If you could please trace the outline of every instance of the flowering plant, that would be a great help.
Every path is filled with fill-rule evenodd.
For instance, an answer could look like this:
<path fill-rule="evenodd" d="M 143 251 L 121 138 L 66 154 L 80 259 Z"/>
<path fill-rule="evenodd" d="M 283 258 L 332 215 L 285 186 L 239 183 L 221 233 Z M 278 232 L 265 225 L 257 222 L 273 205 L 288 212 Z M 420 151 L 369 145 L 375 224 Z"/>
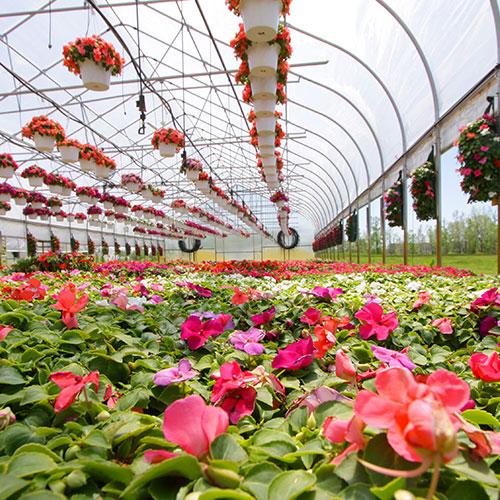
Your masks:
<path fill-rule="evenodd" d="M 90 215 L 98 215 L 102 214 L 103 210 L 99 206 L 95 205 L 92 206 L 91 206 L 87 209 L 87 213 Z"/>
<path fill-rule="evenodd" d="M 117 166 L 115 161 L 109 157 L 105 155 L 103 155 L 100 164 L 103 166 L 111 170 L 116 170 L 116 168 Z"/>
<path fill-rule="evenodd" d="M 150 184 L 149 184 L 142 186 L 142 191 L 148 191 L 150 192 L 152 196 L 164 198 L 165 194 L 165 191 L 158 188 Z"/>
<path fill-rule="evenodd" d="M 77 252 L 80 246 L 80 243 L 72 234 L 70 240 L 70 245 L 72 252 Z"/>
<path fill-rule="evenodd" d="M 76 147 L 80 149 L 82 145 L 78 140 L 65 138 L 62 140 L 57 142 L 56 145 L 58 147 Z"/>
<path fill-rule="evenodd" d="M 87 219 L 87 216 L 85 214 L 81 213 L 76 213 L 74 216 L 76 220 L 81 221 L 83 221 Z"/>
<path fill-rule="evenodd" d="M 52 234 L 51 233 L 50 240 L 50 244 L 51 250 L 52 252 L 56 252 L 60 251 L 60 240 L 56 235 Z"/>
<path fill-rule="evenodd" d="M 135 245 L 135 249 L 134 247 L 135 253 L 136 256 L 140 256 L 141 254 L 141 246 L 136 241 Z"/>
<path fill-rule="evenodd" d="M 43 208 L 37 209 L 36 208 L 35 213 L 39 216 L 50 216 L 54 215 L 49 208 L 45 207 L 41 207 Z"/>
<path fill-rule="evenodd" d="M 50 119 L 46 115 L 41 115 L 37 117 L 33 117 L 29 123 L 23 127 L 22 132 L 23 137 L 33 138 L 34 134 L 38 134 L 44 136 L 53 136 L 56 141 L 61 141 L 65 139 L 65 134 L 64 130 L 61 125 L 57 122 Z"/>
<path fill-rule="evenodd" d="M 461 164 L 459 171 L 463 178 L 461 185 L 463 192 L 469 195 L 469 202 L 482 201 L 489 201 L 499 196 L 500 141 L 495 126 L 495 119 L 490 114 L 486 114 L 477 120 L 461 128 L 459 137 L 455 143 L 458 147 L 458 160 Z"/>
<path fill-rule="evenodd" d="M 120 254 L 120 245 L 118 241 L 116 239 L 114 242 L 114 251 L 116 256 Z"/>
<path fill-rule="evenodd" d="M 11 210 L 11 206 L 10 203 L 6 202 L 0 202 L 0 209 L 2 210 L 9 211 Z"/>
<path fill-rule="evenodd" d="M 82 187 L 77 187 L 75 190 L 78 195 L 85 195 L 89 197 L 98 199 L 98 201 L 101 197 L 101 195 L 97 189 L 87 186 L 80 186 Z"/>
<path fill-rule="evenodd" d="M 385 207 L 385 217 L 390 227 L 403 227 L 403 184 L 401 179 L 398 179 L 386 192 L 384 195 Z"/>
<path fill-rule="evenodd" d="M 46 172 L 43 168 L 36 166 L 38 165 L 32 165 L 32 166 L 25 168 L 21 174 L 21 177 L 24 178 L 40 177 L 44 179 L 47 174 Z"/>
<path fill-rule="evenodd" d="M 113 201 L 113 205 L 116 207 L 123 207 L 127 208 L 130 207 L 130 202 L 129 202 L 123 197 L 115 197 Z"/>
<path fill-rule="evenodd" d="M 144 212 L 144 207 L 141 205 L 140 204 L 132 206 L 131 210 L 133 213 L 138 212 Z"/>
<path fill-rule="evenodd" d="M 178 199 L 173 201 L 170 206 L 172 208 L 182 207 L 186 207 L 186 202 L 183 200 Z"/>
<path fill-rule="evenodd" d="M 125 244 L 125 252 L 126 256 L 129 256 L 131 253 L 131 247 L 128 241 Z"/>
<path fill-rule="evenodd" d="M 9 194 L 13 195 L 14 191 L 15 193 L 15 188 L 8 183 L 6 182 L 0 184 L 0 193 L 3 194 Z"/>
<path fill-rule="evenodd" d="M 36 238 L 31 234 L 33 233 L 28 232 L 27 235 L 27 253 L 30 257 L 35 255 L 37 250 L 37 242 Z"/>
<path fill-rule="evenodd" d="M 27 200 L 28 194 L 28 193 L 25 189 L 19 188 L 15 188 L 11 194 L 14 199 L 19 199 L 23 198 Z"/>
<path fill-rule="evenodd" d="M 430 161 L 426 161 L 410 174 L 411 182 L 411 191 L 413 198 L 413 208 L 416 214 L 417 220 L 426 221 L 437 218 L 436 217 L 435 182 L 436 174 L 434 167 L 434 163 Z"/>
<path fill-rule="evenodd" d="M 23 215 L 27 216 L 35 214 L 35 211 L 31 205 L 27 205 L 27 206 L 23 208 Z"/>
<path fill-rule="evenodd" d="M 87 239 L 88 254 L 92 256 L 95 252 L 95 244 L 93 240 L 89 237 Z"/>
<path fill-rule="evenodd" d="M 51 197 L 46 201 L 47 206 L 52 208 L 55 207 L 62 207 L 62 200 L 55 196 L 56 197 Z"/>
<path fill-rule="evenodd" d="M 101 247 L 102 255 L 108 255 L 109 253 L 109 245 L 103 238 L 101 245 Z"/>
<path fill-rule="evenodd" d="M 124 59 L 122 59 L 111 43 L 107 42 L 97 35 L 89 37 L 78 38 L 74 41 L 63 47 L 64 66 L 68 67 L 68 70 L 76 75 L 80 74 L 80 63 L 85 61 L 90 60 L 103 67 L 113 75 L 121 74 L 122 68 L 124 64 Z"/>
<path fill-rule="evenodd" d="M 241 16 L 240 7 L 241 0 L 226 0 L 226 4 L 228 7 L 230 11 L 231 11 L 238 16 Z M 284 15 L 289 15 L 290 13 L 290 5 L 292 1 L 293 0 L 281 0 L 282 5 L 281 14 Z"/>
<path fill-rule="evenodd" d="M 100 195 L 100 202 L 104 203 L 105 202 L 109 202 L 113 204 L 115 203 L 116 197 L 108 193 L 105 192 Z"/>
<path fill-rule="evenodd" d="M 354 242 L 357 240 L 358 226 L 358 216 L 355 210 L 354 212 L 349 215 L 347 219 L 345 231 L 346 232 L 347 240 L 350 242 Z"/>
<path fill-rule="evenodd" d="M 3 153 L 5 154 L 0 154 L 0 168 L 12 168 L 15 170 L 19 169 L 18 168 L 18 164 L 14 161 L 13 157 L 9 154 Z"/>
<path fill-rule="evenodd" d="M 122 185 L 125 186 L 129 183 L 136 184 L 142 186 L 143 182 L 140 176 L 136 174 L 123 174 L 121 180 Z"/>
<path fill-rule="evenodd" d="M 183 133 L 173 128 L 161 128 L 155 132 L 151 141 L 154 149 L 159 149 L 159 143 L 161 142 L 166 144 L 173 143 L 177 145 L 176 150 L 179 153 L 180 149 L 185 147 L 185 141 Z"/>
<path fill-rule="evenodd" d="M 270 201 L 273 203 L 275 203 L 279 201 L 283 201 L 287 202 L 289 201 L 289 197 L 282 192 L 280 191 L 278 191 L 270 197 Z"/>
<path fill-rule="evenodd" d="M 203 169 L 201 161 L 194 159 L 186 158 L 188 159 L 183 159 L 182 164 L 181 162 L 180 172 L 185 174 L 187 170 L 196 170 L 200 172 L 204 170 Z"/>
<path fill-rule="evenodd" d="M 28 203 L 43 203 L 43 204 L 47 203 L 47 198 L 43 195 L 41 193 L 31 192 L 28 196 L 28 200 L 27 198 Z"/>
<path fill-rule="evenodd" d="M 103 164 L 104 159 L 104 155 L 102 151 L 96 147 L 89 144 L 86 144 L 81 147 L 79 155 L 79 159 L 89 160 L 93 160 L 97 164 Z"/>

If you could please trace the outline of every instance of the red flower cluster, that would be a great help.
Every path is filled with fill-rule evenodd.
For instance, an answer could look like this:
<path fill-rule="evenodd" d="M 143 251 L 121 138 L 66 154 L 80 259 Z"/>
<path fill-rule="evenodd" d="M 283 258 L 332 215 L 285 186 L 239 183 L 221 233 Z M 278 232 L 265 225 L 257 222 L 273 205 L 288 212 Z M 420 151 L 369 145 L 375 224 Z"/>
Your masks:
<path fill-rule="evenodd" d="M 34 134 L 38 133 L 39 135 L 46 136 L 53 136 L 57 142 L 65 140 L 65 132 L 61 125 L 57 122 L 50 119 L 46 115 L 41 115 L 37 117 L 33 117 L 29 123 L 23 127 L 22 132 L 23 137 L 33 138 Z"/>
<path fill-rule="evenodd" d="M 184 134 L 176 129 L 170 128 L 166 129 L 162 128 L 154 132 L 153 138 L 151 142 L 155 149 L 159 149 L 159 143 L 162 142 L 166 144 L 173 143 L 177 145 L 176 151 L 179 152 L 181 148 L 183 148 L 185 144 Z"/>

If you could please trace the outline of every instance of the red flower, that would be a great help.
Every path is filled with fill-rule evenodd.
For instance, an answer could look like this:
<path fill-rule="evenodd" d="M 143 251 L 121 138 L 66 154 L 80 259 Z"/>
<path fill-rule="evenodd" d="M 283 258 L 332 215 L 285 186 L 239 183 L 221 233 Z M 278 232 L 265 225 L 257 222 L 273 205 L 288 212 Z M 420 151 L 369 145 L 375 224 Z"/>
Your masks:
<path fill-rule="evenodd" d="M 58 396 L 54 408 L 55 413 L 57 413 L 68 408 L 80 393 L 85 388 L 86 384 L 94 383 L 96 392 L 98 391 L 99 385 L 99 372 L 95 371 L 84 377 L 68 372 L 56 372 L 50 375 L 49 379 L 61 388 L 63 389 Z"/>
<path fill-rule="evenodd" d="M 272 362 L 272 369 L 285 369 L 296 370 L 308 366 L 313 361 L 314 347 L 311 336 L 290 344 L 283 350 L 278 349 L 278 353 Z"/>
<path fill-rule="evenodd" d="M 239 305 L 237 304 L 242 304 L 248 302 L 250 300 L 248 295 L 238 289 L 240 288 L 236 286 L 234 288 L 234 295 L 232 299 L 232 304 Z"/>
<path fill-rule="evenodd" d="M 355 317 L 360 320 L 362 324 L 360 327 L 360 335 L 364 340 L 375 334 L 378 340 L 384 340 L 388 338 L 389 333 L 397 328 L 399 324 L 398 320 L 396 317 L 396 312 L 393 312 L 383 315 L 383 309 L 379 304 L 372 302 L 373 303 L 366 304 L 364 308 L 354 315 Z"/>
<path fill-rule="evenodd" d="M 321 311 L 312 307 L 310 307 L 303 315 L 301 319 L 301 321 L 310 325 L 315 325 L 321 318 Z"/>
<path fill-rule="evenodd" d="M 54 305 L 50 306 L 56 309 L 62 311 L 62 322 L 66 325 L 68 329 L 78 328 L 78 324 L 75 313 L 81 311 L 87 304 L 89 297 L 84 294 L 76 301 L 76 295 L 70 290 L 67 288 L 61 291 L 58 296 L 58 302 Z"/>
<path fill-rule="evenodd" d="M 475 377 L 487 382 L 495 382 L 500 381 L 500 365 L 498 352 L 494 352 L 490 357 L 483 353 L 476 353 L 471 356 L 469 360 L 469 364 Z"/>

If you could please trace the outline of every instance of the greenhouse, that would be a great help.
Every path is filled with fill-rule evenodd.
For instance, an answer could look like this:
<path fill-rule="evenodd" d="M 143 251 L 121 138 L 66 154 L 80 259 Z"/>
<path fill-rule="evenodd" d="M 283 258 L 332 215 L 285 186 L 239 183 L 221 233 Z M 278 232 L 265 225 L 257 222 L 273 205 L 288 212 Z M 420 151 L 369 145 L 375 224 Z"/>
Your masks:
<path fill-rule="evenodd" d="M 500 100 L 500 6 L 497 0 L 140 0 L 21 0 L 3 3 L 0 12 L 0 352 L 0 500 L 295 500 L 500 500 Z"/>

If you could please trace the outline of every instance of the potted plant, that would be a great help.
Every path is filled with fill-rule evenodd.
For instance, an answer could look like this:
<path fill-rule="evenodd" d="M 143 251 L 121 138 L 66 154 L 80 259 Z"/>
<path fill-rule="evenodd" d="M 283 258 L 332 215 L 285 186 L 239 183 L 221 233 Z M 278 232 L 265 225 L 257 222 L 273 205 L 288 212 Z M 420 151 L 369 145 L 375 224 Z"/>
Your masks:
<path fill-rule="evenodd" d="M 28 192 L 25 190 L 21 188 L 16 188 L 12 194 L 12 197 L 17 205 L 22 206 L 26 205 L 27 201 Z"/>
<path fill-rule="evenodd" d="M 270 198 L 271 202 L 276 204 L 280 208 L 285 206 L 286 203 L 289 202 L 289 197 L 282 192 L 283 191 L 276 191 Z"/>
<path fill-rule="evenodd" d="M 21 177 L 27 179 L 31 187 L 42 187 L 44 179 L 47 174 L 45 170 L 41 168 L 36 165 L 32 165 L 32 166 L 25 168 L 21 174 Z"/>
<path fill-rule="evenodd" d="M 54 194 L 61 194 L 62 192 L 61 185 L 60 176 L 57 174 L 48 173 L 44 178 L 43 182 L 49 187 L 49 191 Z"/>
<path fill-rule="evenodd" d="M 87 249 L 88 247 L 87 253 L 90 255 L 94 255 L 95 251 L 95 244 L 93 240 L 89 237 L 87 239 Z"/>
<path fill-rule="evenodd" d="M 51 210 L 50 209 L 46 207 L 41 207 L 43 208 L 35 209 L 35 211 L 36 213 L 41 220 L 47 221 L 48 219 L 52 214 Z"/>
<path fill-rule="evenodd" d="M 114 249 L 115 257 L 118 256 L 119 256 L 120 252 L 121 251 L 119 242 L 116 240 L 114 240 Z"/>
<path fill-rule="evenodd" d="M 30 205 L 27 206 L 23 208 L 23 215 L 27 216 L 29 219 L 33 220 L 37 218 L 37 215 L 34 208 Z"/>
<path fill-rule="evenodd" d="M 104 204 L 103 205 L 105 209 L 110 210 L 114 207 L 114 202 L 115 204 L 116 197 L 108 193 L 103 193 L 100 197 L 100 202 Z"/>
<path fill-rule="evenodd" d="M 3 153 L 5 154 L 0 154 L 0 177 L 7 179 L 13 177 L 14 173 L 18 168 L 18 164 L 14 161 L 13 157 L 9 154 Z"/>
<path fill-rule="evenodd" d="M 73 139 L 69 139 L 65 138 L 65 139 L 56 143 L 57 148 L 61 156 L 61 161 L 68 163 L 73 163 L 79 161 L 79 155 L 80 149 L 83 145 L 78 141 Z"/>
<path fill-rule="evenodd" d="M 123 197 L 115 197 L 113 204 L 113 206 L 116 212 L 120 214 L 125 214 L 130 206 L 130 203 Z"/>
<path fill-rule="evenodd" d="M 131 208 L 132 213 L 137 217 L 141 218 L 143 216 L 144 212 L 144 207 L 141 205 L 133 205 Z"/>
<path fill-rule="evenodd" d="M 4 201 L 0 201 L 0 215 L 6 215 L 7 212 L 11 210 L 11 207 L 10 203 Z"/>
<path fill-rule="evenodd" d="M 70 243 L 71 251 L 74 252 L 78 251 L 80 247 L 80 242 L 72 235 L 71 234 Z"/>
<path fill-rule="evenodd" d="M 79 223 L 83 223 L 86 219 L 87 221 L 87 216 L 83 213 L 76 213 L 74 216 L 76 221 Z"/>
<path fill-rule="evenodd" d="M 75 214 L 71 213 L 68 213 L 67 215 L 67 219 L 69 223 L 73 223 L 75 220 Z"/>
<path fill-rule="evenodd" d="M 461 185 L 462 190 L 469 196 L 468 202 L 491 201 L 498 198 L 500 193 L 499 173 L 500 165 L 500 145 L 494 117 L 485 113 L 481 118 L 461 128 L 459 137 L 455 143 L 458 147 L 458 160 L 461 164 L 459 171 L 463 178 Z"/>
<path fill-rule="evenodd" d="M 50 245 L 51 251 L 55 253 L 56 252 L 60 251 L 60 240 L 57 236 L 52 233 L 51 232 L 50 241 Z"/>
<path fill-rule="evenodd" d="M 151 207 L 147 207 L 143 209 L 143 217 L 148 220 L 153 219 L 155 215 L 154 213 L 155 209 Z"/>
<path fill-rule="evenodd" d="M 9 184 L 5 182 L 1 184 L 0 185 L 0 201 L 3 202 L 9 202 L 11 199 L 12 193 L 13 193 L 15 188 L 14 188 Z"/>
<path fill-rule="evenodd" d="M 52 151 L 56 141 L 62 141 L 65 137 L 65 132 L 61 125 L 57 122 L 50 119 L 44 115 L 33 117 L 29 123 L 23 127 L 22 132 L 23 137 L 27 137 L 34 140 L 36 149 L 40 151 Z"/>
<path fill-rule="evenodd" d="M 79 156 L 80 167 L 82 171 L 89 172 L 96 172 L 97 166 L 102 160 L 103 154 L 101 150 L 89 144 L 86 144 L 81 147 L 80 151 Z"/>
<path fill-rule="evenodd" d="M 29 193 L 27 202 L 30 203 L 33 209 L 37 210 L 43 208 L 47 201 L 46 197 L 40 193 L 32 192 L 33 193 Z"/>
<path fill-rule="evenodd" d="M 59 212 L 54 212 L 53 215 L 55 215 L 57 221 L 60 222 L 64 222 L 68 217 L 68 215 L 65 211 L 61 210 L 57 211 Z"/>
<path fill-rule="evenodd" d="M 196 159 L 187 158 L 182 160 L 180 171 L 181 173 L 185 173 L 189 180 L 196 180 L 199 178 L 199 174 L 203 171 L 202 163 Z"/>
<path fill-rule="evenodd" d="M 28 257 L 32 257 L 32 256 L 36 255 L 37 247 L 37 241 L 35 237 L 29 232 L 27 234 L 27 253 Z"/>
<path fill-rule="evenodd" d="M 96 91 L 104 91 L 109 89 L 110 83 L 110 77 L 121 73 L 124 61 L 111 44 L 107 42 L 97 35 L 89 37 L 78 38 L 73 42 L 69 42 L 63 49 L 64 65 L 72 72 L 76 75 L 80 74 L 85 88 Z"/>
<path fill-rule="evenodd" d="M 61 211 L 62 205 L 62 201 L 57 197 L 50 197 L 47 201 L 47 206 L 53 211 L 51 212 L 57 213 Z"/>
<path fill-rule="evenodd" d="M 411 191 L 413 199 L 413 206 L 417 219 L 421 221 L 426 221 L 436 219 L 435 179 L 436 175 L 434 164 L 432 161 L 426 161 L 410 174 L 411 182 Z"/>
<path fill-rule="evenodd" d="M 112 159 L 105 155 L 102 155 L 101 160 L 97 164 L 95 173 L 97 177 L 102 178 L 108 178 L 113 170 L 116 170 L 116 162 Z"/>
<path fill-rule="evenodd" d="M 400 178 L 388 189 L 384 195 L 385 207 L 385 217 L 390 227 L 403 227 L 403 187 L 400 173 Z"/>
<path fill-rule="evenodd" d="M 140 176 L 136 174 L 123 174 L 121 180 L 122 186 L 132 192 L 139 192 L 142 188 L 143 182 Z"/>
<path fill-rule="evenodd" d="M 153 149 L 158 149 L 161 157 L 173 157 L 180 149 L 185 147 L 185 139 L 183 133 L 173 128 L 162 128 L 155 131 L 152 141 Z"/>
<path fill-rule="evenodd" d="M 91 219 L 95 221 L 98 220 L 100 215 L 101 215 L 103 210 L 99 207 L 97 205 L 93 205 L 87 209 L 87 213 L 90 217 Z"/>
<path fill-rule="evenodd" d="M 115 218 L 115 214 L 113 210 L 105 210 L 104 214 L 109 221 L 113 221 Z"/>
<path fill-rule="evenodd" d="M 79 198 L 82 203 L 94 204 L 99 201 L 101 196 L 98 190 L 94 188 L 86 186 L 76 188 L 75 190 Z"/>
<path fill-rule="evenodd" d="M 357 240 L 358 228 L 358 216 L 356 210 L 348 216 L 345 229 L 346 235 L 348 242 L 354 242 Z"/>

